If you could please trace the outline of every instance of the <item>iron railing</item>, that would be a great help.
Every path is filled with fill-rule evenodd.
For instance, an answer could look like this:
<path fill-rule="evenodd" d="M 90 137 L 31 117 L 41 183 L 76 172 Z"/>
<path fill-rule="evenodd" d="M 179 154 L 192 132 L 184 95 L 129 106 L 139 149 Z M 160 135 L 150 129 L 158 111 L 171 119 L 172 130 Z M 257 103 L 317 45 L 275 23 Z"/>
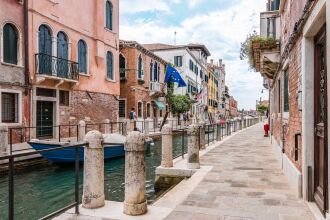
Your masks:
<path fill-rule="evenodd" d="M 36 54 L 35 55 L 35 64 L 36 74 L 43 75 L 52 76 L 67 79 L 74 80 L 78 80 L 79 78 L 79 66 L 77 62 L 69 61 L 71 60 L 64 59 L 49 55 L 40 53 Z"/>
<path fill-rule="evenodd" d="M 12 154 L 0 157 L 0 161 L 7 160 L 8 162 L 8 193 L 9 191 L 8 200 L 8 220 L 14 220 L 14 198 L 15 194 L 14 179 L 14 166 L 15 158 L 24 157 L 54 151 L 66 149 L 71 148 L 75 148 L 75 202 L 42 218 L 40 219 L 50 219 L 66 211 L 71 208 L 75 207 L 75 213 L 79 215 L 79 202 L 80 204 L 79 195 L 79 169 L 80 171 L 79 164 L 79 150 L 78 152 L 79 147 L 84 147 L 89 145 L 85 141 L 84 143 L 80 143 L 73 145 L 67 145 L 58 147 L 50 148 L 52 149 L 37 150 L 30 152 L 16 154 Z"/>

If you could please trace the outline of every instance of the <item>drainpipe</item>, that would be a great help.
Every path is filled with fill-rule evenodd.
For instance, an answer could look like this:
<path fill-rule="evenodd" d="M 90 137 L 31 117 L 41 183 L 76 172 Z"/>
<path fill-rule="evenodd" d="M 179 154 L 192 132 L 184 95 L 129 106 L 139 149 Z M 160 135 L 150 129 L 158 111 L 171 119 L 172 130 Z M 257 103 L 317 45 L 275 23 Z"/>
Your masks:
<path fill-rule="evenodd" d="M 29 93 L 30 82 L 29 79 L 30 75 L 29 64 L 29 35 L 28 30 L 29 26 L 28 17 L 28 0 L 24 0 L 24 5 L 23 10 L 24 18 L 24 67 L 25 85 L 24 83 L 25 91 L 25 92 L 26 97 Z"/>

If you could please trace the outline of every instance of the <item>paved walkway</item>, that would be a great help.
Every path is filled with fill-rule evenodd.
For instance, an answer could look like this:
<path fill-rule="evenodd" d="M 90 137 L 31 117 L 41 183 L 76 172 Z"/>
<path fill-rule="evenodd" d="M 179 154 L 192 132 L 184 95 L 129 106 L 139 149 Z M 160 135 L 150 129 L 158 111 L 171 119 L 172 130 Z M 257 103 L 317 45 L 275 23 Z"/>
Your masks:
<path fill-rule="evenodd" d="M 185 219 L 202 220 L 256 220 L 313 220 L 312 215 L 304 202 L 296 197 L 291 190 L 287 180 L 280 168 L 279 164 L 274 155 L 268 139 L 263 137 L 262 128 L 261 124 L 246 130 L 204 155 L 201 160 L 203 165 L 213 166 L 213 168 L 204 178 L 194 190 L 166 219 L 171 220 Z"/>

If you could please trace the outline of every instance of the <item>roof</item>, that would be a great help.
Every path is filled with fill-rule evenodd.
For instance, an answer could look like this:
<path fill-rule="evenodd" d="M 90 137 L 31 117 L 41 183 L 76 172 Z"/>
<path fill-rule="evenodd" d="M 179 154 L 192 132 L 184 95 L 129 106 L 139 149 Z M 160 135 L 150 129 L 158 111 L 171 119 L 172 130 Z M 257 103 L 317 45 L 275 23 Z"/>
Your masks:
<path fill-rule="evenodd" d="M 210 52 L 204 44 L 195 44 L 191 43 L 187 45 L 189 49 L 193 50 L 196 49 L 201 49 L 207 56 L 211 56 L 211 53 Z"/>
<path fill-rule="evenodd" d="M 135 41 L 130 41 L 120 40 L 120 48 L 123 48 L 127 47 L 131 48 L 135 48 L 142 51 L 142 52 L 151 57 L 166 65 L 167 63 L 167 61 L 166 61 L 160 57 L 155 54 L 150 50 L 143 45 L 142 45 Z"/>
<path fill-rule="evenodd" d="M 185 48 L 185 46 L 181 45 L 171 45 L 159 43 L 155 43 L 153 44 L 143 44 L 143 46 L 149 50 L 153 51 L 158 50 L 165 50 L 178 49 Z"/>

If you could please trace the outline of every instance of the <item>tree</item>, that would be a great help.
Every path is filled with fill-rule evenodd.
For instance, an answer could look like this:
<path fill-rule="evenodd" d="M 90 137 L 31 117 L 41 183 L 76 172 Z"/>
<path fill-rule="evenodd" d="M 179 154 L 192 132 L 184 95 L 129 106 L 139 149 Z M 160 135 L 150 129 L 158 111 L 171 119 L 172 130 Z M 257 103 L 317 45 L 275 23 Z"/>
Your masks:
<path fill-rule="evenodd" d="M 171 108 L 171 112 L 174 114 L 180 114 L 188 112 L 191 109 L 192 103 L 189 96 L 187 95 L 175 95 L 172 97 Z"/>
<path fill-rule="evenodd" d="M 267 112 L 268 107 L 265 105 L 257 105 L 257 111 L 261 113 L 261 114 L 265 114 L 266 110 Z"/>

